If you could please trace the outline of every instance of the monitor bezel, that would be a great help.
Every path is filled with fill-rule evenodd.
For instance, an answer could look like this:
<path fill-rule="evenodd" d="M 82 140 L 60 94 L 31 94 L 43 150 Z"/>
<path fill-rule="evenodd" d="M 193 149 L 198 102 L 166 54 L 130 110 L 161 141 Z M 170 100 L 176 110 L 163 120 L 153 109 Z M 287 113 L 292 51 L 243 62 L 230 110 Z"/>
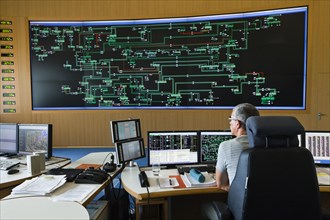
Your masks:
<path fill-rule="evenodd" d="M 122 164 L 125 166 L 128 162 L 136 160 L 142 158 L 146 157 L 145 150 L 145 148 L 143 138 L 134 138 L 136 139 L 131 139 L 123 141 L 117 142 L 115 143 L 117 162 L 118 164 Z M 135 142 L 133 141 L 138 141 L 139 143 L 140 155 L 136 157 L 132 158 L 125 159 L 125 158 L 123 154 L 123 144 L 131 142 Z"/>
<path fill-rule="evenodd" d="M 15 125 L 16 129 L 16 150 L 14 151 L 0 151 L 0 153 L 4 155 L 4 156 L 9 155 L 17 155 L 18 153 L 19 147 L 18 149 L 19 144 L 18 146 L 19 140 L 18 141 L 19 136 L 18 129 L 18 124 L 16 123 L 0 123 L 0 125 L 7 125 L 11 126 L 12 124 L 13 128 Z"/>
<path fill-rule="evenodd" d="M 20 136 L 19 131 L 20 133 L 20 127 L 23 126 L 32 126 L 30 127 L 37 126 L 47 126 L 48 134 L 48 146 L 46 150 L 46 154 L 45 155 L 46 159 L 48 159 L 52 157 L 53 139 L 53 125 L 51 124 L 25 124 L 22 123 L 18 124 L 18 154 L 21 155 L 26 155 L 33 154 L 33 152 L 21 151 L 20 150 L 20 142 L 19 138 Z"/>
<path fill-rule="evenodd" d="M 198 132 L 200 131 L 198 130 L 168 130 L 166 131 L 148 131 L 147 136 L 148 141 L 147 139 L 148 146 L 147 144 L 148 156 L 148 166 L 152 166 L 150 158 L 150 151 L 149 144 L 150 140 L 149 135 L 152 133 L 159 133 L 163 134 L 170 133 L 172 134 L 177 133 L 196 133 L 197 139 L 197 162 L 185 163 L 160 163 L 161 166 L 165 166 L 168 168 L 174 168 L 181 165 L 192 165 L 199 164 L 200 156 L 200 142 L 199 137 L 200 137 Z"/>
<path fill-rule="evenodd" d="M 116 120 L 110 121 L 110 125 L 112 138 L 112 142 L 115 143 L 117 142 L 129 140 L 142 138 L 141 128 L 141 124 L 140 119 L 126 119 L 124 120 Z M 118 128 L 118 124 L 120 123 L 129 122 L 131 121 L 135 123 L 136 132 L 136 136 L 135 137 L 120 139 L 119 137 Z"/>

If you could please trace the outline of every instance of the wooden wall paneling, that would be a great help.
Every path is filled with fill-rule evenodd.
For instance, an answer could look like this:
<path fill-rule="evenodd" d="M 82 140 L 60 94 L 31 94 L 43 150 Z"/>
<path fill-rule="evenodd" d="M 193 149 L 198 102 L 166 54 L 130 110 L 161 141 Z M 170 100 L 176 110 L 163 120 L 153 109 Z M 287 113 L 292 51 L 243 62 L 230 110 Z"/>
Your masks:
<path fill-rule="evenodd" d="M 307 81 L 309 100 L 309 106 L 311 110 L 307 129 L 314 130 L 330 130 L 330 107 L 329 109 L 330 97 L 329 91 L 330 83 L 330 66 L 329 62 L 330 58 L 330 33 L 329 22 L 330 18 L 329 14 L 330 6 L 330 1 L 314 1 L 309 7 L 310 14 L 309 19 L 309 35 L 308 41 L 309 45 L 308 58 L 308 83 Z M 319 121 L 318 113 L 324 114 Z M 311 16 L 316 15 L 318 16 Z"/>
<path fill-rule="evenodd" d="M 311 117 L 315 119 L 313 120 L 312 121 L 312 129 L 315 130 L 326 130 L 330 131 L 330 72 L 320 72 L 316 74 L 316 84 L 319 89 L 315 89 L 316 97 L 316 103 L 315 112 Z M 322 114 L 319 118 L 318 114 Z"/>

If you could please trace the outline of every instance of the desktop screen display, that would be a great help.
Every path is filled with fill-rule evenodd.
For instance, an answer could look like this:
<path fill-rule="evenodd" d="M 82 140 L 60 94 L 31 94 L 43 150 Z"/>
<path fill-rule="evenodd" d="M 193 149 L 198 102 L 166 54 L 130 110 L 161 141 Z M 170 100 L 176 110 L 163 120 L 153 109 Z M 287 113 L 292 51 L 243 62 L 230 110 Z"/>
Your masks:
<path fill-rule="evenodd" d="M 203 163 L 210 163 L 215 164 L 217 160 L 218 150 L 220 144 L 224 141 L 229 140 L 233 138 L 233 136 L 230 131 L 200 131 L 200 158 L 201 158 L 200 162 Z"/>
<path fill-rule="evenodd" d="M 116 150 L 118 161 L 118 163 L 123 164 L 124 164 L 127 162 L 133 161 L 133 160 L 145 157 L 145 152 L 144 143 L 142 138 L 139 139 L 129 140 L 128 141 L 118 142 L 114 145 L 116 145 Z"/>
<path fill-rule="evenodd" d="M 119 141 L 122 141 L 134 138 L 141 138 L 141 131 L 140 120 L 138 119 L 131 119 L 127 120 L 113 121 L 110 122 L 112 134 L 112 139 L 114 144 L 115 143 Z"/>
<path fill-rule="evenodd" d="M 160 164 L 166 166 L 171 167 L 176 165 L 189 164 L 194 164 L 198 163 L 198 154 L 199 150 L 198 139 L 198 131 L 149 131 L 148 134 L 148 151 L 149 155 L 148 160 L 148 165 L 151 165 L 159 159 Z"/>
<path fill-rule="evenodd" d="M 315 164 L 326 165 L 330 165 L 330 146 L 329 142 L 330 136 L 330 131 L 306 131 L 305 134 L 305 140 L 306 148 L 310 150 L 313 156 L 315 163 Z"/>
<path fill-rule="evenodd" d="M 0 153 L 3 154 L 17 154 L 18 152 L 18 129 L 17 124 L 11 123 L 0 123 Z"/>
<path fill-rule="evenodd" d="M 18 124 L 19 142 L 18 146 L 19 148 L 19 154 L 24 154 L 22 155 L 31 154 L 35 152 L 46 152 L 46 157 L 49 158 L 52 156 L 52 125 L 50 124 Z"/>

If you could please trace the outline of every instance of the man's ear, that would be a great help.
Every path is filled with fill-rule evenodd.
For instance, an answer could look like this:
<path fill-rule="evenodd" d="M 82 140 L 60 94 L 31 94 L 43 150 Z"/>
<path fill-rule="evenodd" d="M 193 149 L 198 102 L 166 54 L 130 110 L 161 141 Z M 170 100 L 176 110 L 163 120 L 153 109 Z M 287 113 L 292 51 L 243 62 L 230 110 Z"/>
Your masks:
<path fill-rule="evenodd" d="M 242 122 L 238 120 L 236 120 L 237 124 L 237 128 L 239 129 L 242 128 Z"/>

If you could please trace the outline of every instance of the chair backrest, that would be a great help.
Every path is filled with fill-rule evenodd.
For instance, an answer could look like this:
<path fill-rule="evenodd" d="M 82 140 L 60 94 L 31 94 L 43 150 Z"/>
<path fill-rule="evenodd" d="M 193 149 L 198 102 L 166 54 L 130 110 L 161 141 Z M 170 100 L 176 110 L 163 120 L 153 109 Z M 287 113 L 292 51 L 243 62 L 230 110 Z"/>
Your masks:
<path fill-rule="evenodd" d="M 229 191 L 228 198 L 228 206 L 233 215 L 236 220 L 265 220 L 286 220 L 321 219 L 321 212 L 318 183 L 314 162 L 311 153 L 303 147 L 298 147 L 298 134 L 304 134 L 304 128 L 295 117 L 277 116 L 254 116 L 249 118 L 246 123 L 250 148 L 241 153 L 236 174 Z"/>

